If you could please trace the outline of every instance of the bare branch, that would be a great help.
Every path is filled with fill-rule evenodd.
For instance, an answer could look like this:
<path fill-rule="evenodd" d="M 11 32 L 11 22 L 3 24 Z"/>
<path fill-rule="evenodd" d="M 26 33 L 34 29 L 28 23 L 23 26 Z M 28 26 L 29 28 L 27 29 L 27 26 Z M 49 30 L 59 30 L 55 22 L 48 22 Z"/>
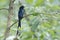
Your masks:
<path fill-rule="evenodd" d="M 5 8 L 1 8 L 0 10 L 10 10 L 6 8 Z"/>
<path fill-rule="evenodd" d="M 13 23 L 10 27 L 10 28 L 19 21 L 17 19 L 17 21 Z"/>
<path fill-rule="evenodd" d="M 17 21 L 13 23 L 10 27 L 10 28 L 19 21 L 17 19 Z M 33 14 L 27 14 L 29 15 L 25 15 L 24 18 L 31 15 Z"/>

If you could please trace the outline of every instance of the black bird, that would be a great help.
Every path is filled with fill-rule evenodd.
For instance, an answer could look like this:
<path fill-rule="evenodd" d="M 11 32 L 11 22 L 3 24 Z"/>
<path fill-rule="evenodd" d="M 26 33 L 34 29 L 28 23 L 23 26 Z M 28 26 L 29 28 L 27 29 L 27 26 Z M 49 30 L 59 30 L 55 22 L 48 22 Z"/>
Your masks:
<path fill-rule="evenodd" d="M 24 11 L 25 13 L 24 6 L 22 6 L 19 8 L 18 17 L 18 27 L 21 27 L 21 21 L 23 17 Z"/>
<path fill-rule="evenodd" d="M 22 6 L 19 8 L 18 15 L 18 29 L 20 27 L 21 29 L 21 21 L 23 17 L 24 12 L 25 14 L 24 6 Z M 19 30 L 17 30 L 17 35 L 21 35 L 19 33 Z"/>

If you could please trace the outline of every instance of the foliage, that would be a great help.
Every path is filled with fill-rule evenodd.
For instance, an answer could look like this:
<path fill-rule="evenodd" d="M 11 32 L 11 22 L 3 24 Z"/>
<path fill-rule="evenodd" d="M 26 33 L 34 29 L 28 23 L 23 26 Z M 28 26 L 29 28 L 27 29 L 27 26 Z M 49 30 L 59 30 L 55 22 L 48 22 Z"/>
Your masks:
<path fill-rule="evenodd" d="M 23 0 L 21 0 L 22 4 L 24 4 L 26 13 L 29 14 L 33 14 L 29 16 L 28 15 L 29 21 L 28 21 L 24 18 L 22 21 L 21 35 L 21 37 L 20 35 L 21 40 L 60 40 L 60 0 L 26 0 L 23 2 L 22 3 Z M 3 8 L 9 8 L 9 1 L 7 0 L 0 0 L 0 40 L 3 40 L 4 36 L 4 32 L 6 28 L 7 24 L 8 10 L 4 10 Z M 18 10 L 19 6 L 19 4 L 18 0 L 16 0 L 14 3 L 14 17 L 13 15 L 11 24 L 16 21 L 17 17 Z M 16 24 L 13 26 L 12 27 L 10 31 L 10 34 L 13 35 L 15 35 L 17 27 L 17 24 Z"/>

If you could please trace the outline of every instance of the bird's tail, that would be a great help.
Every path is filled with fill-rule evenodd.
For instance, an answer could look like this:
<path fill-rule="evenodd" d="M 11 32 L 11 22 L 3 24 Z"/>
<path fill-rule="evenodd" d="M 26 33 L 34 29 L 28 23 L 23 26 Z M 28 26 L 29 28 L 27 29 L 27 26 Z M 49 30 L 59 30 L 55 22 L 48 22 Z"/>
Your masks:
<path fill-rule="evenodd" d="M 21 20 L 19 18 L 18 24 L 18 28 L 21 27 Z"/>
<path fill-rule="evenodd" d="M 21 29 L 21 20 L 19 18 L 18 22 L 18 26 L 16 35 L 20 35 L 19 30 L 19 26 Z"/>

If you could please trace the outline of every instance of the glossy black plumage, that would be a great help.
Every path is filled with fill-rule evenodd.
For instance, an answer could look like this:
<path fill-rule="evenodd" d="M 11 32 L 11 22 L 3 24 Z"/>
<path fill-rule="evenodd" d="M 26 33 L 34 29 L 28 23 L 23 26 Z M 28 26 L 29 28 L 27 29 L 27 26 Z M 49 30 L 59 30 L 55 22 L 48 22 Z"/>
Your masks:
<path fill-rule="evenodd" d="M 21 21 L 23 17 L 24 11 L 25 13 L 24 6 L 21 6 L 19 9 L 18 14 L 18 30 L 19 28 L 20 26 L 21 28 Z M 17 29 L 17 34 L 15 35 L 20 35 L 19 30 L 18 31 Z"/>
<path fill-rule="evenodd" d="M 24 11 L 24 6 L 22 6 L 19 8 L 18 15 L 18 27 L 21 27 L 21 21 L 23 17 Z"/>

